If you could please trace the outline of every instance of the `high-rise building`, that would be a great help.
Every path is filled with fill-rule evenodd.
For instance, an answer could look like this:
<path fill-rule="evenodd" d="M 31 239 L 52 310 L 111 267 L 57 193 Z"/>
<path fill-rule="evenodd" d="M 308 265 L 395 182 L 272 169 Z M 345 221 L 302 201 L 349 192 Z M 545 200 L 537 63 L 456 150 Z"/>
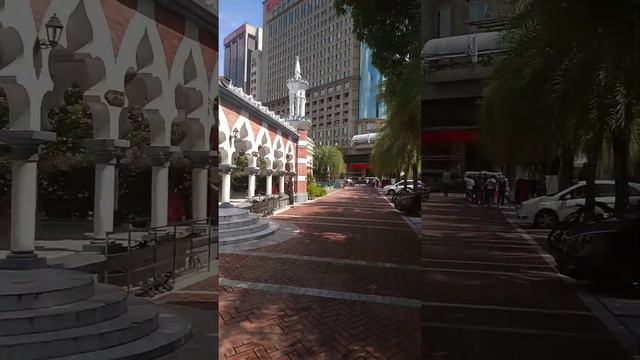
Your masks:
<path fill-rule="evenodd" d="M 262 68 L 264 72 L 263 88 L 260 100 L 279 115 L 286 116 L 289 110 L 288 89 L 283 85 L 294 70 L 295 57 L 299 56 L 302 70 L 310 84 L 310 88 L 307 92 L 306 115 L 313 120 L 309 135 L 320 145 L 336 145 L 349 146 L 351 137 L 358 133 L 360 76 L 360 43 L 353 33 L 353 24 L 350 14 L 338 17 L 333 0 L 266 0 L 263 4 L 264 47 Z"/>
<path fill-rule="evenodd" d="M 249 94 L 253 96 L 255 100 L 262 101 L 263 99 L 262 93 L 263 87 L 263 75 L 264 73 L 262 65 L 263 61 L 263 56 L 264 54 L 262 50 L 257 50 L 252 53 L 250 61 L 250 73 Z"/>
<path fill-rule="evenodd" d="M 225 77 L 229 78 L 234 86 L 242 88 L 247 93 L 251 93 L 251 66 L 252 58 L 258 57 L 254 54 L 262 50 L 262 28 L 245 23 L 224 38 L 224 73 Z"/>
<path fill-rule="evenodd" d="M 372 56 L 372 49 L 368 47 L 365 43 L 361 43 L 360 50 L 360 78 L 359 101 L 358 134 L 368 134 L 378 132 L 383 123 L 386 118 L 386 111 L 384 103 L 380 98 L 380 88 L 383 81 L 383 77 L 379 70 L 373 65 Z"/>
<path fill-rule="evenodd" d="M 462 175 L 465 170 L 474 170 L 490 168 L 490 160 L 483 157 L 477 142 L 478 120 L 484 80 L 490 76 L 494 59 L 503 51 L 503 28 L 510 11 L 509 2 L 504 0 L 433 0 L 422 3 L 422 38 L 424 46 L 422 52 L 423 79 L 422 86 L 422 125 L 423 129 L 422 142 L 422 167 L 425 178 L 439 179 L 441 173 L 446 170 L 455 175 Z"/>

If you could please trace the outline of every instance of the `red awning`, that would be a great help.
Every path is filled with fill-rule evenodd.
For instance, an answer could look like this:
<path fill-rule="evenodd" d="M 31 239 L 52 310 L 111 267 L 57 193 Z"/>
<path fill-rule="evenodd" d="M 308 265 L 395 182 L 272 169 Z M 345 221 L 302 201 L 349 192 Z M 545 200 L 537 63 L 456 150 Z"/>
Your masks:
<path fill-rule="evenodd" d="M 421 138 L 423 144 L 431 144 L 454 143 L 473 143 L 477 142 L 477 136 L 478 138 L 477 130 L 463 129 L 465 130 L 441 130 L 433 131 L 423 130 Z"/>
<path fill-rule="evenodd" d="M 349 164 L 349 169 L 354 170 L 358 170 L 367 169 L 369 168 L 369 164 L 367 163 L 355 163 L 353 164 Z"/>

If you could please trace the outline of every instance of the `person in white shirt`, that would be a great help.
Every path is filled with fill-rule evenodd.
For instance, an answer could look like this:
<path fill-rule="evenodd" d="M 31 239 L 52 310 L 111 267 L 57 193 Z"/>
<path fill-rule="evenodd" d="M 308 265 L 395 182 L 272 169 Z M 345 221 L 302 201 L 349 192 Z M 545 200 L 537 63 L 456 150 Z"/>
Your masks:
<path fill-rule="evenodd" d="M 466 194 L 466 199 L 467 203 L 472 203 L 473 201 L 473 197 L 475 182 L 471 177 L 467 176 L 465 176 L 464 180 L 465 184 Z"/>

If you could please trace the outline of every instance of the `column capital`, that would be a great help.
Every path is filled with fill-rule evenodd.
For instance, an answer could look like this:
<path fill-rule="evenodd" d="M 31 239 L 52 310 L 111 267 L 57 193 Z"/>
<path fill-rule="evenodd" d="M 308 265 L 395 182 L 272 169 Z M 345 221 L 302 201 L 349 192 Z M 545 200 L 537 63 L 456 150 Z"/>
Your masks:
<path fill-rule="evenodd" d="M 88 149 L 94 160 L 98 164 L 108 164 L 113 160 L 124 156 L 123 149 L 130 147 L 130 141 L 122 139 L 100 138 L 95 139 L 86 139 L 82 141 L 83 145 Z"/>
<path fill-rule="evenodd" d="M 275 170 L 271 169 L 267 169 L 266 171 L 266 175 L 268 176 L 272 176 L 275 172 Z"/>
<path fill-rule="evenodd" d="M 56 134 L 52 132 L 33 130 L 0 130 L 0 140 L 8 144 L 11 149 L 9 156 L 11 160 L 32 161 L 37 161 L 37 155 L 39 152 L 40 145 L 46 142 L 56 141 Z"/>
<path fill-rule="evenodd" d="M 232 164 L 221 164 L 217 167 L 219 168 L 219 172 L 223 174 L 230 174 L 232 170 L 236 168 L 236 165 Z"/>
<path fill-rule="evenodd" d="M 170 160 L 173 154 L 179 152 L 179 147 L 175 146 L 165 145 L 146 145 L 143 150 L 146 157 L 152 166 L 166 166 Z"/>
<path fill-rule="evenodd" d="M 247 171 L 248 175 L 256 175 L 259 171 L 260 169 L 257 167 L 247 167 Z"/>
<path fill-rule="evenodd" d="M 215 156 L 215 151 L 204 151 L 183 151 L 183 155 L 190 160 L 193 168 L 208 168 L 212 163 Z"/>

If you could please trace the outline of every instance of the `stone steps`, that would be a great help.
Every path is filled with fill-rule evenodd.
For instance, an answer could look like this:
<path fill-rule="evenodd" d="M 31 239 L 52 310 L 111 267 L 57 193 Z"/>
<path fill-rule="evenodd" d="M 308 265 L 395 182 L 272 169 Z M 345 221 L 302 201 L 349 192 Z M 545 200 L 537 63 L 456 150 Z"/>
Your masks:
<path fill-rule="evenodd" d="M 253 214 L 249 214 L 247 218 L 236 219 L 219 223 L 219 231 L 222 230 L 231 229 L 248 226 L 258 223 L 261 218 L 257 215 Z"/>
<path fill-rule="evenodd" d="M 97 351 L 75 355 L 48 359 L 51 360 L 148 360 L 155 359 L 178 349 L 188 341 L 191 335 L 191 323 L 173 312 L 162 309 L 159 315 L 158 324 L 158 329 L 150 335 L 135 341 L 121 345 Z M 212 344 L 212 349 L 216 348 L 217 344 Z"/>
<path fill-rule="evenodd" d="M 73 360 L 86 359 L 96 360 L 117 359 L 152 359 L 177 349 L 190 338 L 191 322 L 145 299 L 129 296 L 119 287 L 94 283 L 91 275 L 74 271 L 50 269 L 10 271 L 0 269 L 0 279 L 3 285 L 0 291 L 0 360 L 41 360 L 55 358 Z"/>
<path fill-rule="evenodd" d="M 239 236 L 248 234 L 257 233 L 269 227 L 269 221 L 264 219 L 257 219 L 259 220 L 255 223 L 247 226 L 237 227 L 229 229 L 219 229 L 218 234 L 220 239 L 226 239 Z"/>
<path fill-rule="evenodd" d="M 0 337 L 0 358 L 8 360 L 37 360 L 70 355 L 104 349 L 133 341 L 148 335 L 158 328 L 158 310 L 156 306 L 146 301 L 139 299 L 128 302 L 128 311 L 119 317 L 99 323 L 62 330 L 32 334 Z"/>
<path fill-rule="evenodd" d="M 226 238 L 220 238 L 219 241 L 221 246 L 249 242 L 264 238 L 272 235 L 279 230 L 279 226 L 274 223 L 268 223 L 268 227 L 258 232 L 247 234 Z"/>
<path fill-rule="evenodd" d="M 274 234 L 278 230 L 278 226 L 266 219 L 262 218 L 257 215 L 249 213 L 249 210 L 238 208 L 221 208 L 219 214 L 219 231 L 218 229 L 219 242 L 221 246 L 249 242 L 264 238 Z"/>
<path fill-rule="evenodd" d="M 236 220 L 247 219 L 250 215 L 249 211 L 244 209 L 234 208 L 220 208 L 218 216 L 219 224 L 228 222 Z"/>
<path fill-rule="evenodd" d="M 15 311 L 49 307 L 67 304 L 88 299 L 94 296 L 94 280 L 92 275 L 79 272 L 70 272 L 60 269 L 37 269 L 28 271 L 22 270 L 0 270 L 0 311 Z"/>
<path fill-rule="evenodd" d="M 52 331 L 88 325 L 109 320 L 121 315 L 127 310 L 126 297 L 125 291 L 117 287 L 107 286 L 97 284 L 95 291 L 95 295 L 87 300 L 44 308 L 5 312 L 0 312 L 0 336 L 17 335 Z"/>

